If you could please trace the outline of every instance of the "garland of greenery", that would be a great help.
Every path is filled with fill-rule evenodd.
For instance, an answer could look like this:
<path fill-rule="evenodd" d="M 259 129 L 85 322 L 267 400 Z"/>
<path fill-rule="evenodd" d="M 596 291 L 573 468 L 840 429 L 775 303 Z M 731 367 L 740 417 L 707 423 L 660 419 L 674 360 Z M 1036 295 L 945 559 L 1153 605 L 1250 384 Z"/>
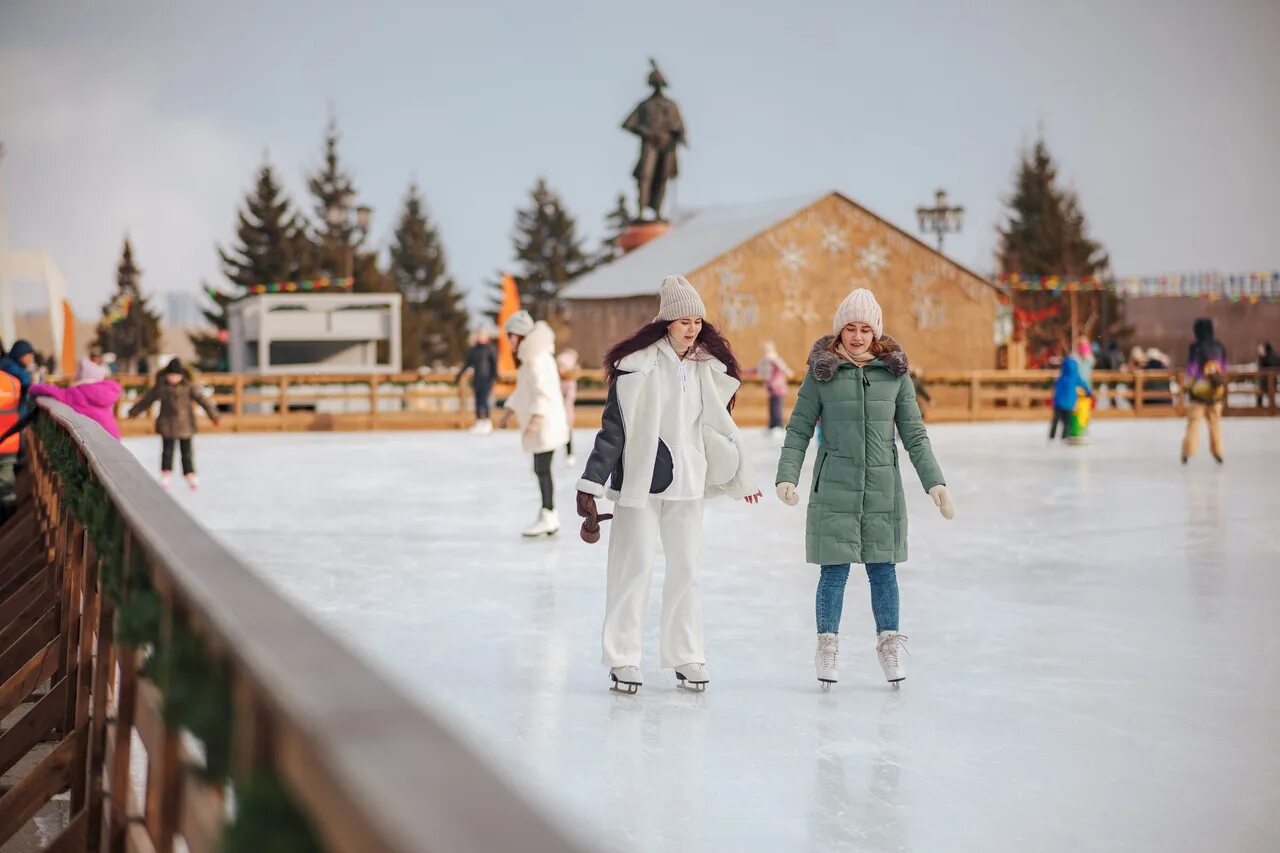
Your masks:
<path fill-rule="evenodd" d="M 124 522 L 103 487 L 82 460 L 73 439 L 42 412 L 32 428 L 59 486 L 60 505 L 83 527 L 94 549 L 101 592 L 115 610 L 114 640 L 123 647 L 143 650 L 147 660 L 142 674 L 155 678 L 162 694 L 165 723 L 172 729 L 186 728 L 205 745 L 204 777 L 222 784 L 230 775 L 232 713 L 229 668 L 224 659 L 211 655 L 183 612 L 167 610 L 155 587 L 140 549 L 131 547 L 127 566 L 124 551 Z M 259 767 L 242 786 L 237 785 L 237 816 L 226 832 L 224 848 L 230 851 L 263 850 L 304 853 L 322 850 L 308 821 L 271 767 Z M 169 621 L 167 636 L 163 629 L 167 617 Z"/>

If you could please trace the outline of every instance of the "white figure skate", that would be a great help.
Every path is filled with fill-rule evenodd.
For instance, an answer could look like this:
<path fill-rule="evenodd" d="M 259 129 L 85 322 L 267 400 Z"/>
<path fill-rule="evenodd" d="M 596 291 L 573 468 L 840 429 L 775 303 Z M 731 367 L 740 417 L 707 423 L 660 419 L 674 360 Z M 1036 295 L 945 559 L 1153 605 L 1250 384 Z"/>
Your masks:
<path fill-rule="evenodd" d="M 534 523 L 521 532 L 525 538 L 548 537 L 555 535 L 559 528 L 558 514 L 553 510 L 542 509 Z"/>
<path fill-rule="evenodd" d="M 632 695 L 636 694 L 643 683 L 643 678 L 639 667 L 633 666 L 611 667 L 610 676 L 612 684 L 610 691 Z"/>
<path fill-rule="evenodd" d="M 838 654 L 839 646 L 838 633 L 819 633 L 817 637 L 817 648 L 815 654 L 815 668 L 816 676 L 824 691 L 829 691 L 832 685 L 838 682 Z"/>
<path fill-rule="evenodd" d="M 491 419 L 478 419 L 470 430 L 471 434 L 484 435 L 490 435 L 493 431 L 493 425 Z"/>
<path fill-rule="evenodd" d="M 905 641 L 909 638 L 895 631 L 885 631 L 880 633 L 877 643 L 877 649 L 879 661 L 887 681 L 897 687 L 906 677 L 905 665 L 902 660 L 902 652 L 906 652 Z"/>
<path fill-rule="evenodd" d="M 678 687 L 698 692 L 703 692 L 709 682 L 709 676 L 705 664 L 700 662 L 694 662 L 675 667 Z"/>

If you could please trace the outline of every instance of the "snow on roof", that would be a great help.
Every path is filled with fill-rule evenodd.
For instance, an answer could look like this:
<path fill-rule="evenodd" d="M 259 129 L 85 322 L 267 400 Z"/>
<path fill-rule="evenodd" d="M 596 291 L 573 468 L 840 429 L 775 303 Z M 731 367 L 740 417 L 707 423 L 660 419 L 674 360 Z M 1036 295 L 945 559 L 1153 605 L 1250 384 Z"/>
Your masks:
<path fill-rule="evenodd" d="M 787 198 L 748 204 L 711 206 L 692 210 L 674 217 L 668 232 L 611 263 L 583 276 L 564 288 L 561 295 L 568 299 L 618 298 L 643 295 L 656 295 L 662 278 L 672 273 L 688 275 L 762 232 L 831 195 L 831 190 Z"/>

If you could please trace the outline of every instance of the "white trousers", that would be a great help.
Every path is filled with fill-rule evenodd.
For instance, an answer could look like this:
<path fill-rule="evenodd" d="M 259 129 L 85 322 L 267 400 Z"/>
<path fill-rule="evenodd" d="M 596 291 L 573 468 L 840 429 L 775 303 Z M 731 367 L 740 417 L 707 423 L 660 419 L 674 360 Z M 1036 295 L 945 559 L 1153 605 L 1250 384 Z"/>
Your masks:
<path fill-rule="evenodd" d="M 705 662 L 701 602 L 697 576 L 703 520 L 703 500 L 667 501 L 651 498 L 644 508 L 616 506 L 609 537 L 606 604 L 602 638 L 602 660 L 608 667 L 641 665 L 642 641 L 654 559 L 660 538 L 665 557 L 666 567 L 662 599 L 661 642 L 661 666 L 666 669 L 692 662 Z"/>

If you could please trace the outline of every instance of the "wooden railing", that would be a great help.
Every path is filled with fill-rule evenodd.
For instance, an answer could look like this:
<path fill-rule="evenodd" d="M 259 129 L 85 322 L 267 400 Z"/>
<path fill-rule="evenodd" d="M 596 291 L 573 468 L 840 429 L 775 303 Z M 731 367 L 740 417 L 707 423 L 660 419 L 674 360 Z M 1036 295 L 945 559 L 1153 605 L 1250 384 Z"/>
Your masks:
<path fill-rule="evenodd" d="M 29 767 L 0 798 L 0 848 L 58 792 L 70 791 L 70 821 L 48 850 L 171 851 L 179 839 L 194 853 L 218 850 L 471 851 L 583 849 L 530 805 L 444 726 L 319 627 L 207 534 L 157 486 L 125 448 L 88 420 L 48 400 L 29 436 L 30 468 L 20 481 L 19 513 L 0 527 L 0 718 L 26 708 L 0 736 L 0 774 L 26 755 Z M 145 768 L 137 779 L 131 763 Z"/>
<path fill-rule="evenodd" d="M 469 384 L 455 384 L 452 373 L 405 374 L 382 377 L 335 375 L 268 377 L 210 373 L 199 378 L 223 413 L 222 431 L 341 430 L 463 428 L 473 424 L 473 403 Z M 925 386 L 934 400 L 925 406 L 931 421 L 1011 420 L 1046 417 L 1055 371 L 980 370 L 925 373 Z M 1098 417 L 1159 417 L 1183 414 L 1182 394 L 1171 391 L 1171 384 L 1182 381 L 1180 371 L 1095 371 L 1093 379 L 1104 405 L 1096 413 Z M 1233 372 L 1229 379 L 1235 391 L 1226 405 L 1228 415 L 1277 415 L 1278 370 Z M 601 371 L 584 371 L 579 379 L 577 426 L 598 427 L 607 391 Z M 761 383 L 748 378 L 739 394 L 734 416 L 744 427 L 767 424 L 768 398 Z M 151 380 L 144 377 L 122 377 L 126 393 L 117 407 L 121 413 Z M 126 435 L 151 432 L 150 418 L 120 423 Z M 505 377 L 494 390 L 499 402 L 511 392 L 514 377 Z M 798 382 L 791 383 L 786 406 L 793 404 Z"/>

